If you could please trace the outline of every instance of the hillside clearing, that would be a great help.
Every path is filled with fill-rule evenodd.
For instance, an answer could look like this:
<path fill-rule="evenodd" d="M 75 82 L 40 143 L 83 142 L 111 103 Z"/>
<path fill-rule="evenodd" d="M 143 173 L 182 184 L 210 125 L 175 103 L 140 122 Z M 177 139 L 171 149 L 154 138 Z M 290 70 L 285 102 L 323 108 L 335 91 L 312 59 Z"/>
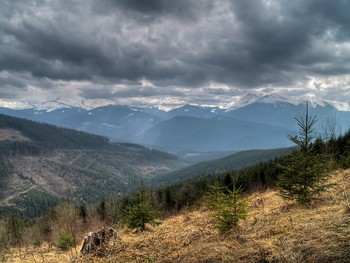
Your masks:
<path fill-rule="evenodd" d="M 15 129 L 6 128 L 0 128 L 0 141 L 6 141 L 4 140 L 15 141 L 30 141 L 30 139 L 22 134 L 21 132 Z"/>
<path fill-rule="evenodd" d="M 350 191 L 350 170 L 334 172 L 331 178 L 331 182 L 336 184 L 333 188 L 323 195 L 310 209 L 292 202 L 286 202 L 278 196 L 275 190 L 268 190 L 254 193 L 248 196 L 250 203 L 248 219 L 240 225 L 239 229 L 220 236 L 211 223 L 210 212 L 204 208 L 193 211 L 184 211 L 180 214 L 166 219 L 157 226 L 149 226 L 147 231 L 142 233 L 119 229 L 118 233 L 119 239 L 110 242 L 107 248 L 100 252 L 99 256 L 78 257 L 74 262 L 350 262 L 350 213 L 349 209 Z M 19 257 L 19 249 L 11 250 L 6 254 L 7 262 L 35 262 L 62 262 L 75 258 L 76 250 L 65 253 L 59 252 L 53 248 L 49 249 L 44 246 L 40 248 L 22 248 L 21 252 L 22 258 Z"/>

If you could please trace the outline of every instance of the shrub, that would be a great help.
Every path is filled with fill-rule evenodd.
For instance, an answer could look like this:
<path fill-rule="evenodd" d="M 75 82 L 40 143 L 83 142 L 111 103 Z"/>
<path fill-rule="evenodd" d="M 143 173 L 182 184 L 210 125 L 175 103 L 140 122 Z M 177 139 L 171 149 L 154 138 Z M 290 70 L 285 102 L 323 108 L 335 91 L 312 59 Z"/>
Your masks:
<path fill-rule="evenodd" d="M 73 235 L 67 231 L 60 232 L 58 240 L 56 244 L 56 247 L 62 250 L 66 251 L 70 248 L 76 245 L 76 241 Z"/>
<path fill-rule="evenodd" d="M 35 239 L 34 243 L 32 244 L 36 247 L 41 247 L 43 243 L 44 242 L 40 239 Z"/>
<path fill-rule="evenodd" d="M 23 221 L 22 223 L 17 217 L 13 216 L 11 216 L 11 217 L 7 219 L 5 226 L 7 239 L 8 244 L 12 246 L 20 246 L 22 243 L 23 241 L 24 229 Z"/>
<path fill-rule="evenodd" d="M 132 228 L 137 228 L 143 231 L 146 230 L 146 223 L 151 223 L 151 224 L 155 222 L 155 218 L 156 212 L 152 205 L 151 200 L 150 194 L 143 185 L 140 190 L 133 196 L 132 196 L 129 204 L 124 208 L 123 215 L 123 220 L 127 227 Z"/>
<path fill-rule="evenodd" d="M 211 190 L 211 193 L 208 199 L 208 207 L 214 210 L 211 215 L 214 220 L 216 226 L 219 231 L 223 233 L 229 230 L 238 226 L 240 220 L 244 220 L 247 215 L 247 207 L 248 203 L 247 200 L 242 200 L 241 195 L 242 189 L 234 187 L 232 191 L 226 187 L 223 187 L 218 185 L 214 185 Z"/>

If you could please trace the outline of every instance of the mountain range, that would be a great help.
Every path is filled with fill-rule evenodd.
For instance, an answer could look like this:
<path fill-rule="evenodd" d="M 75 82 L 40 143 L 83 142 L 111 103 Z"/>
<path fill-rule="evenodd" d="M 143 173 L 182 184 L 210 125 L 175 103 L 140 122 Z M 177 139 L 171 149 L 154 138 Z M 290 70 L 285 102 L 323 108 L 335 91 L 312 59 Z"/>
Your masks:
<path fill-rule="evenodd" d="M 233 97 L 232 102 L 220 107 L 208 107 L 193 105 L 186 105 L 167 111 L 154 107 L 134 107 L 122 105 L 115 105 L 96 100 L 96 104 L 73 100 L 69 101 L 57 100 L 49 101 L 24 109 L 16 109 L 0 108 L 0 113 L 56 125 L 105 136 L 114 141 L 137 143 L 169 152 L 178 153 L 184 151 L 205 152 L 236 151 L 251 149 L 264 149 L 291 146 L 286 136 L 297 134 L 298 127 L 295 118 L 305 117 L 305 105 L 307 101 L 310 106 L 310 115 L 317 115 L 318 121 L 317 133 L 321 133 L 327 124 L 327 120 L 336 120 L 338 132 L 347 130 L 350 126 L 350 106 L 332 101 L 322 101 L 313 96 L 293 97 L 276 94 L 268 94 L 261 92 L 248 92 L 241 96 Z"/>

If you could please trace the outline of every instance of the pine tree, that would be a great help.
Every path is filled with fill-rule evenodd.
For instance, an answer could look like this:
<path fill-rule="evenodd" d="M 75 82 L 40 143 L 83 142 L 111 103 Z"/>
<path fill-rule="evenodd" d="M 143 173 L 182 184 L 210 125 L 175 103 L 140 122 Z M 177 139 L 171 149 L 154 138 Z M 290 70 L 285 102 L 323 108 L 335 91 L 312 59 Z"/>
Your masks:
<path fill-rule="evenodd" d="M 6 228 L 7 240 L 9 245 L 14 246 L 19 246 L 22 244 L 24 231 L 24 226 L 22 222 L 16 217 L 14 216 L 10 216 L 12 217 L 8 218 L 5 226 Z"/>
<path fill-rule="evenodd" d="M 87 218 L 88 216 L 87 211 L 87 207 L 85 203 L 81 203 L 83 204 L 80 204 L 79 209 L 79 215 L 81 219 L 82 217 L 83 223 L 87 223 Z"/>
<path fill-rule="evenodd" d="M 248 201 L 241 199 L 242 188 L 236 188 L 235 186 L 231 189 L 217 185 L 213 185 L 211 191 L 208 201 L 208 205 L 213 211 L 211 214 L 211 216 L 214 220 L 216 226 L 219 231 L 223 233 L 229 230 L 238 226 L 240 220 L 246 219 L 247 213 L 247 209 Z"/>
<path fill-rule="evenodd" d="M 328 178 L 328 174 L 329 160 L 326 155 L 317 151 L 317 148 L 313 142 L 314 127 L 317 121 L 316 116 L 309 116 L 308 111 L 308 105 L 307 105 L 305 118 L 296 119 L 299 127 L 299 136 L 288 136 L 289 138 L 297 147 L 287 158 L 287 160 L 284 165 L 279 165 L 283 172 L 279 175 L 278 182 L 279 192 L 281 196 L 287 199 L 297 200 L 297 202 L 305 204 L 310 203 L 313 198 L 320 193 L 328 188 L 326 181 Z"/>
<path fill-rule="evenodd" d="M 155 220 L 156 210 L 152 207 L 151 196 L 147 189 L 142 185 L 140 189 L 132 198 L 131 203 L 125 208 L 124 213 L 124 221 L 126 225 L 130 228 L 137 228 L 142 231 L 146 230 L 146 223 L 154 223 Z"/>
<path fill-rule="evenodd" d="M 105 221 L 106 219 L 106 202 L 107 201 L 103 200 L 98 204 L 97 210 L 97 214 L 99 215 L 101 221 Z"/>

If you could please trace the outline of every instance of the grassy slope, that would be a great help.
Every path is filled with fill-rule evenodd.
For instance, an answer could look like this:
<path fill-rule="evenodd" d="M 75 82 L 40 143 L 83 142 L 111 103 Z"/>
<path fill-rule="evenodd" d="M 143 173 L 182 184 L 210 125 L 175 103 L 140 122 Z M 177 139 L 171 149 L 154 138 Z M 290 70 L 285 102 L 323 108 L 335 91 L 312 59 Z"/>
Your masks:
<path fill-rule="evenodd" d="M 90 257 L 79 258 L 77 262 L 345 262 L 350 262 L 350 168 L 349 170 L 336 172 L 332 175 L 331 182 L 338 184 L 326 193 L 310 208 L 306 208 L 291 202 L 287 202 L 281 199 L 274 190 L 253 193 L 248 196 L 250 203 L 248 219 L 242 223 L 238 231 L 232 231 L 224 235 L 219 235 L 212 226 L 209 211 L 203 208 L 197 210 L 184 212 L 164 220 L 159 226 L 151 227 L 144 233 L 131 232 L 123 229 L 119 230 L 119 240 L 112 241 L 102 257 Z M 19 260 L 19 250 L 13 250 L 7 256 L 10 262 L 35 262 L 66 262 L 74 256 L 75 252 L 64 253 L 51 249 L 50 253 L 43 248 L 27 248 L 26 256 Z"/>

